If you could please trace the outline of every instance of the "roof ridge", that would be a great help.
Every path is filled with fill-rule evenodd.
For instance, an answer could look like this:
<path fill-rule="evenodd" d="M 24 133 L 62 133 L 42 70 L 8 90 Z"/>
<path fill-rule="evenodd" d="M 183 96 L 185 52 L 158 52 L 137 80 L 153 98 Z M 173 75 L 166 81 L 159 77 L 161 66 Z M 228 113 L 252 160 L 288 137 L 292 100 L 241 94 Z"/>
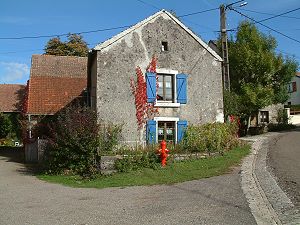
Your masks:
<path fill-rule="evenodd" d="M 49 57 L 65 57 L 68 58 L 66 57 L 75 58 L 87 58 L 87 56 L 63 56 L 57 55 L 43 54 L 32 54 L 32 56 L 36 56 Z"/>
<path fill-rule="evenodd" d="M 139 28 L 150 22 L 157 17 L 163 14 L 163 13 L 170 17 L 170 19 L 171 19 L 189 34 L 201 45 L 213 56 L 219 61 L 223 61 L 223 59 L 211 48 L 199 37 L 190 29 L 174 16 L 171 13 L 164 9 L 163 9 L 137 23 L 114 36 L 101 43 L 100 43 L 93 48 L 93 50 L 100 51 L 104 49 L 117 41 L 121 39 L 130 33 Z"/>

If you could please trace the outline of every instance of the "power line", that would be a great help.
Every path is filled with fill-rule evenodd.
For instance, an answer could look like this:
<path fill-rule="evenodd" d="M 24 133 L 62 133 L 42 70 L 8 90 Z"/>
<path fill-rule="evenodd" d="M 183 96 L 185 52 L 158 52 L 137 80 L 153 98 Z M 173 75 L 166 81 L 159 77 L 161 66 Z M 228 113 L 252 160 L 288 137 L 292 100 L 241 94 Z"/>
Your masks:
<path fill-rule="evenodd" d="M 137 1 L 149 6 L 158 10 L 159 10 L 161 9 L 152 4 L 144 1 L 142 0 L 137 0 Z"/>
<path fill-rule="evenodd" d="M 14 37 L 0 37 L 0 40 L 14 40 L 31 39 L 47 38 L 56 37 L 61 37 L 69 35 L 71 33 L 62 33 L 62 34 L 44 35 L 32 36 Z M 77 35 L 84 34 L 93 33 L 107 31 L 121 29 L 127 28 L 132 26 L 134 25 L 126 25 L 122 26 L 109 28 L 100 29 L 88 31 L 84 31 L 72 33 L 73 34 L 79 34 Z M 220 8 L 214 8 L 212 9 L 211 9 L 195 12 L 178 16 L 180 18 L 189 16 L 203 13 L 215 10 Z M 141 0 L 137 0 L 137 1 L 145 3 L 145 4 L 153 6 L 154 5 L 145 2 Z M 158 8 L 154 6 L 154 7 L 158 9 Z"/>
<path fill-rule="evenodd" d="M 295 9 L 276 15 L 273 16 L 259 21 L 259 22 L 263 22 L 274 18 L 279 17 L 292 12 L 296 11 L 300 9 L 300 7 Z"/>
<path fill-rule="evenodd" d="M 201 11 L 191 13 L 178 16 L 180 18 L 194 15 L 201 14 L 207 12 L 214 11 L 215 10 L 219 10 L 219 8 L 211 8 L 213 9 L 209 9 Z"/>
<path fill-rule="evenodd" d="M 259 21 L 257 21 L 250 17 L 240 12 L 233 8 L 230 10 L 232 10 L 241 15 L 254 22 L 260 24 L 260 25 L 265 27 L 272 31 L 281 35 L 287 38 L 296 42 L 300 43 L 300 41 L 285 34 L 270 27 L 264 24 Z"/>
<path fill-rule="evenodd" d="M 211 8 L 213 9 L 209 9 L 201 11 L 191 13 L 178 16 L 176 16 L 180 18 L 185 17 L 195 15 L 211 11 L 217 10 L 220 8 Z M 155 9 L 160 10 L 161 10 L 161 9 L 153 4 L 146 2 L 142 0 L 137 0 L 137 1 L 149 6 Z"/>
<path fill-rule="evenodd" d="M 42 38 L 59 37 L 66 36 L 70 34 L 71 33 L 63 33 L 63 34 L 45 35 L 33 36 L 15 37 L 0 37 L 0 40 L 12 40 L 29 39 L 37 39 Z M 71 34 L 79 34 L 77 35 L 84 34 L 93 33 L 107 31 L 121 29 L 127 28 L 132 26 L 134 25 L 126 25 L 124 26 L 116 27 L 100 29 L 97 30 L 85 31 L 73 33 Z"/>
<path fill-rule="evenodd" d="M 240 8 L 242 9 L 239 10 L 251 12 L 264 15 L 268 15 L 275 16 L 276 14 L 261 12 L 256 11 L 252 10 Z M 292 19 L 296 19 L 300 20 L 300 18 L 298 17 L 291 16 L 287 16 L 281 15 L 281 17 L 289 18 Z"/>
<path fill-rule="evenodd" d="M 292 10 L 290 10 L 289 11 L 279 14 L 272 14 L 272 16 L 264 19 L 257 22 L 253 22 L 253 24 L 266 21 L 274 18 L 279 17 L 286 14 L 296 11 L 300 9 L 300 7 Z M 238 29 L 236 28 L 232 29 L 228 29 L 227 31 L 235 31 Z M 230 9 L 232 10 L 235 9 L 231 7 Z M 297 30 L 296 28 L 295 30 Z"/>

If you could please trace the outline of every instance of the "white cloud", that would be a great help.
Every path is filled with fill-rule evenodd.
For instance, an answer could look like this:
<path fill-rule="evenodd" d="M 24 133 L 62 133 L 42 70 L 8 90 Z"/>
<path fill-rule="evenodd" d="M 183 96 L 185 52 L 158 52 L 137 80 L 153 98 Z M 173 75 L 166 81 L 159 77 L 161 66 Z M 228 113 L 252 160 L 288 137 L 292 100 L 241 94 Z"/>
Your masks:
<path fill-rule="evenodd" d="M 14 83 L 16 82 L 21 83 L 25 83 L 29 76 L 29 74 L 30 70 L 28 65 L 23 63 L 11 62 L 0 62 L 0 83 Z"/>

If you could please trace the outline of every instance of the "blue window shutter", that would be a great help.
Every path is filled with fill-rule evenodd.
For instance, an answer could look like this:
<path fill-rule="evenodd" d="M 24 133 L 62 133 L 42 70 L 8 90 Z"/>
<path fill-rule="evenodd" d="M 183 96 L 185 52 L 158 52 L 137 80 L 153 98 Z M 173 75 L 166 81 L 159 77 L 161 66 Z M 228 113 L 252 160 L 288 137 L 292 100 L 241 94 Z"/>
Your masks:
<path fill-rule="evenodd" d="M 155 73 L 147 72 L 146 75 L 146 80 L 147 96 L 147 102 L 151 103 L 155 102 L 156 98 L 156 75 Z"/>
<path fill-rule="evenodd" d="M 186 104 L 187 102 L 187 75 L 185 74 L 177 74 L 176 79 L 177 102 L 182 104 Z"/>
<path fill-rule="evenodd" d="M 184 137 L 185 131 L 187 127 L 187 121 L 183 120 L 181 120 L 177 122 L 177 142 L 179 143 L 182 139 Z"/>
<path fill-rule="evenodd" d="M 147 123 L 146 137 L 147 139 L 148 144 L 152 144 L 156 143 L 156 121 L 152 120 L 148 120 Z"/>

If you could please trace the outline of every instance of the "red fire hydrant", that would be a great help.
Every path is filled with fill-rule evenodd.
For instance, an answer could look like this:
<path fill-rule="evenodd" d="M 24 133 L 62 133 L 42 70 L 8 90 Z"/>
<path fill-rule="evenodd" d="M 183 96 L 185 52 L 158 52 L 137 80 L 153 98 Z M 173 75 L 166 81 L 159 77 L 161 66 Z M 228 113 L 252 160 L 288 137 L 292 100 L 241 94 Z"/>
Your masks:
<path fill-rule="evenodd" d="M 161 164 L 163 167 L 167 165 L 166 164 L 168 155 L 167 153 L 170 151 L 166 148 L 166 141 L 164 140 L 162 140 L 161 145 L 161 149 L 158 150 L 160 151 L 158 151 L 160 155 L 161 160 Z"/>

